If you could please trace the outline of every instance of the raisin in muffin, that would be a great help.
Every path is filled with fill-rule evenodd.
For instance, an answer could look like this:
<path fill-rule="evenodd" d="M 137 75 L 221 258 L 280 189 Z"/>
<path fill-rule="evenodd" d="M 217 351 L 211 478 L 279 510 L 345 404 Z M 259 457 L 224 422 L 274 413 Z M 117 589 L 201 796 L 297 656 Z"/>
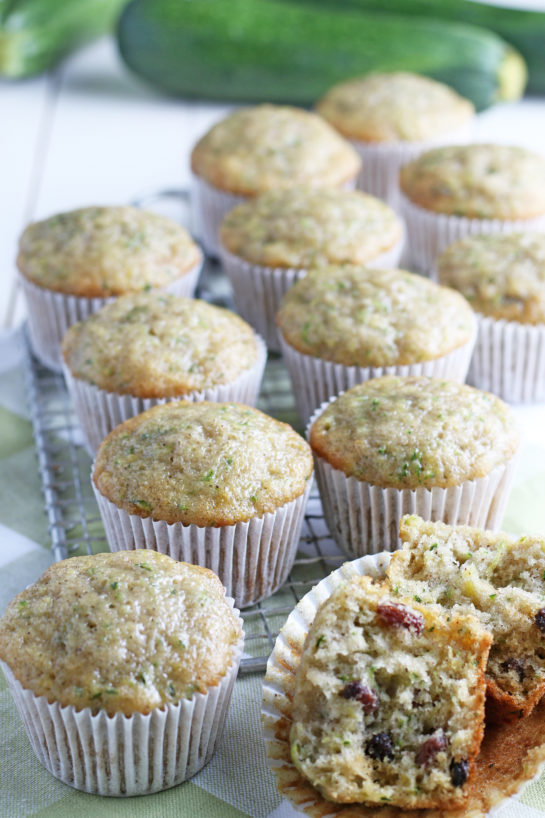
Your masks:
<path fill-rule="evenodd" d="M 312 474 L 312 458 L 308 445 L 291 427 L 247 406 L 234 403 L 174 402 L 156 406 L 116 427 L 100 445 L 93 471 L 93 481 L 111 549 L 149 548 L 165 552 L 178 559 L 205 565 L 217 573 L 239 605 L 247 605 L 270 594 L 283 583 L 294 559 Z"/>
<path fill-rule="evenodd" d="M 38 581 L 13 599 L 0 621 L 0 659 L 38 759 L 55 775 L 76 788 L 105 795 L 135 795 L 167 788 L 191 776 L 209 760 L 220 737 L 242 651 L 241 620 L 217 577 L 210 570 L 178 562 L 156 552 L 128 551 L 67 559 L 52 565 Z M 188 754 L 188 746 L 199 735 L 199 752 Z"/>
<path fill-rule="evenodd" d="M 449 246 L 439 257 L 437 267 L 439 281 L 456 289 L 468 300 L 478 314 L 478 335 L 469 375 L 470 383 L 493 392 L 509 402 L 532 402 L 545 400 L 545 256 L 545 237 L 538 233 L 513 233 L 507 234 L 470 236 Z"/>
<path fill-rule="evenodd" d="M 29 331 L 33 352 L 47 365 L 56 369 L 61 368 L 60 345 L 64 333 L 70 325 L 85 318 L 111 298 L 119 295 L 153 288 L 170 290 L 189 297 L 194 291 L 202 262 L 202 254 L 185 229 L 163 216 L 133 207 L 123 206 L 111 207 L 87 207 L 59 214 L 27 226 L 20 239 L 17 262 L 29 316 Z"/>
<path fill-rule="evenodd" d="M 198 142 L 192 152 L 191 166 L 195 179 L 195 206 L 204 244 L 208 252 L 214 255 L 218 254 L 218 228 L 225 213 L 235 205 L 247 198 L 269 190 L 291 188 L 306 184 L 319 187 L 336 186 L 353 186 L 360 167 L 360 161 L 354 149 L 321 118 L 307 111 L 293 107 L 265 104 L 236 111 L 212 127 Z"/>
<path fill-rule="evenodd" d="M 62 345 L 65 375 L 89 450 L 94 454 L 103 438 L 118 424 L 158 403 L 177 398 L 189 400 L 239 400 L 253 405 L 256 401 L 266 358 L 265 345 L 248 324 L 232 312 L 202 301 L 158 292 L 148 292 L 122 296 L 68 330 Z"/>
<path fill-rule="evenodd" d="M 387 376 L 372 379 L 352 388 L 317 411 L 310 422 L 308 435 L 315 457 L 318 484 L 328 526 L 339 547 L 350 555 L 397 549 L 399 522 L 403 513 L 416 513 L 425 518 L 497 528 L 502 517 L 514 471 L 519 440 L 514 416 L 508 406 L 495 396 L 456 382 L 436 378 Z"/>
<path fill-rule="evenodd" d="M 316 111 L 335 127 L 356 149 L 364 162 L 357 184 L 364 190 L 385 200 L 393 207 L 399 208 L 398 174 L 401 166 L 435 145 L 467 141 L 474 115 L 473 104 L 447 86 L 430 78 L 407 72 L 371 74 L 345 81 L 333 87 L 317 104 Z"/>
<path fill-rule="evenodd" d="M 279 349 L 274 320 L 282 297 L 295 282 L 306 274 L 308 269 L 336 264 L 368 264 L 379 267 L 395 266 L 400 258 L 404 237 L 402 224 L 391 208 L 375 198 L 361 193 L 331 188 L 314 188 L 308 187 L 269 191 L 239 205 L 227 213 L 220 226 L 220 253 L 223 265 L 232 283 L 237 310 L 266 338 L 269 347 Z"/>
<path fill-rule="evenodd" d="M 545 225 L 545 158 L 520 147 L 489 144 L 473 144 L 461 146 L 447 146 L 428 151 L 401 169 L 402 212 L 407 224 L 409 239 L 409 255 L 416 268 L 426 272 L 433 271 L 437 258 L 448 245 L 471 234 L 482 233 L 506 233 L 531 230 L 542 230 Z"/>

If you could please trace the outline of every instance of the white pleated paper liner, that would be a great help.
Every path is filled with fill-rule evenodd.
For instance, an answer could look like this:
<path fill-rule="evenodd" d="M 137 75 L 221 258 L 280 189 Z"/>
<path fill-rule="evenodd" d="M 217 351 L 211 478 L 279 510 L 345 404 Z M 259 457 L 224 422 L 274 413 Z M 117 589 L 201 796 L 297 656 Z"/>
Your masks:
<path fill-rule="evenodd" d="M 59 372 L 62 370 L 61 342 L 67 330 L 72 324 L 84 320 L 115 298 L 89 298 L 71 295 L 53 291 L 37 285 L 20 274 L 18 280 L 24 294 L 27 310 L 29 335 L 32 352 L 45 366 Z M 202 265 L 202 260 L 196 266 L 166 287 L 158 289 L 177 295 L 191 297 L 194 293 Z"/>
<path fill-rule="evenodd" d="M 95 455 L 100 444 L 106 435 L 122 422 L 158 404 L 181 400 L 196 402 L 206 401 L 225 402 L 238 402 L 253 406 L 256 404 L 266 362 L 267 354 L 265 342 L 256 334 L 257 358 L 253 366 L 243 372 L 231 383 L 221 384 L 204 389 L 169 398 L 143 398 L 127 394 L 121 394 L 109 392 L 72 375 L 67 365 L 63 361 L 63 370 L 68 389 L 82 430 L 86 447 L 91 456 Z"/>
<path fill-rule="evenodd" d="M 215 258 L 220 257 L 219 227 L 228 211 L 252 197 L 230 193 L 215 187 L 207 182 L 202 177 L 192 174 L 192 188 L 191 199 L 194 222 L 196 226 L 196 231 L 202 243 L 207 254 Z M 356 177 L 339 186 L 350 191 L 356 187 Z"/>
<path fill-rule="evenodd" d="M 493 393 L 510 403 L 536 403 L 545 401 L 545 325 L 530 325 L 478 315 L 478 336 L 470 366 L 468 382 L 479 388 Z"/>
<path fill-rule="evenodd" d="M 222 245 L 220 245 L 220 256 L 222 265 L 232 284 L 236 311 L 265 338 L 268 348 L 275 351 L 281 350 L 275 322 L 275 317 L 284 295 L 295 282 L 306 275 L 307 270 L 303 268 L 270 267 L 251 263 L 242 258 L 231 253 Z M 374 268 L 388 269 L 398 267 L 404 244 L 404 235 L 392 248 L 369 260 L 368 265 Z"/>
<path fill-rule="evenodd" d="M 435 139 L 416 142 L 401 141 L 388 143 L 384 142 L 366 142 L 350 139 L 350 143 L 358 153 L 362 161 L 362 166 L 357 183 L 357 188 L 383 200 L 400 213 L 399 182 L 399 174 L 402 167 L 419 156 L 426 151 L 442 145 L 459 144 L 466 143 L 470 140 L 474 124 L 470 122 L 465 125 L 440 137 Z"/>
<path fill-rule="evenodd" d="M 112 551 L 148 548 L 168 555 L 174 559 L 206 567 L 215 572 L 225 587 L 228 595 L 234 597 L 236 606 L 242 609 L 272 595 L 286 580 L 295 559 L 306 505 L 312 480 L 308 480 L 303 494 L 273 511 L 247 521 L 221 527 L 174 524 L 130 514 L 117 506 L 100 493 L 91 478 L 109 546 Z"/>
<path fill-rule="evenodd" d="M 471 235 L 484 234 L 501 234 L 517 232 L 545 231 L 545 216 L 528 219 L 511 220 L 470 218 L 433 212 L 411 202 L 404 194 L 400 192 L 401 213 L 406 225 L 408 237 L 406 255 L 411 268 L 431 276 L 436 267 L 436 260 L 450 244 Z"/>
<path fill-rule="evenodd" d="M 24 688 L 5 663 L 0 662 L 32 747 L 38 759 L 52 775 L 76 789 L 103 796 L 131 796 L 149 794 L 170 788 L 195 775 L 211 758 L 220 742 L 230 701 L 242 654 L 243 636 L 234 649 L 231 664 L 218 684 L 209 687 L 206 693 L 194 693 L 191 699 L 152 710 L 149 714 L 136 713 L 129 716 L 119 713 L 112 715 L 89 708 L 78 710 L 73 706 L 62 706 Z"/>
<path fill-rule="evenodd" d="M 442 521 L 450 525 L 466 525 L 496 531 L 500 528 L 515 472 L 518 459 L 518 450 L 510 460 L 495 467 L 488 475 L 445 488 L 438 487 L 409 489 L 384 488 L 347 475 L 343 471 L 333 468 L 325 459 L 313 452 L 318 486 L 325 520 L 330 532 L 338 547 L 350 558 L 387 551 L 395 551 L 400 547 L 399 528 L 401 517 L 406 514 L 416 514 L 425 520 Z M 312 424 L 335 398 L 331 398 L 316 409 L 307 426 L 307 440 Z"/>
<path fill-rule="evenodd" d="M 297 410 L 305 425 L 312 414 L 322 403 L 356 385 L 376 377 L 387 375 L 407 376 L 411 375 L 437 377 L 464 382 L 468 371 L 476 336 L 476 328 L 468 342 L 447 354 L 431 360 L 408 365 L 400 365 L 377 367 L 348 366 L 301 353 L 287 343 L 279 331 L 279 336 L 282 355 L 291 379 Z"/>

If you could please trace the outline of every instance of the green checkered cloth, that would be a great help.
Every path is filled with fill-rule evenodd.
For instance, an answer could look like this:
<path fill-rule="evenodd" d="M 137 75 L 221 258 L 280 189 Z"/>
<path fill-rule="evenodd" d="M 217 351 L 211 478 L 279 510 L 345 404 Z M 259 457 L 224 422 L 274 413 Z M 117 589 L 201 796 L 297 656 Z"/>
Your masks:
<path fill-rule="evenodd" d="M 212 761 L 190 781 L 165 792 L 138 798 L 116 799 L 88 795 L 72 789 L 53 778 L 35 758 L 3 678 L 0 673 L 0 757 L 2 761 L 0 792 L 0 818 L 21 818 L 25 816 L 69 818 L 79 814 L 88 818 L 133 818 L 154 816 L 171 818 L 294 818 L 298 813 L 277 795 L 272 775 L 267 768 L 260 727 L 261 674 L 248 675 L 237 680 L 222 742 Z M 25 395 L 22 363 L 24 342 L 21 332 L 0 334 L 0 614 L 11 598 L 40 575 L 51 562 L 50 543 Z M 516 481 L 504 522 L 504 529 L 515 533 L 545 530 L 545 410 L 532 407 L 516 409 L 525 438 Z M 512 799 L 495 814 L 500 818 L 528 818 L 545 815 L 545 780 L 545 776 L 527 787 L 519 801 Z"/>

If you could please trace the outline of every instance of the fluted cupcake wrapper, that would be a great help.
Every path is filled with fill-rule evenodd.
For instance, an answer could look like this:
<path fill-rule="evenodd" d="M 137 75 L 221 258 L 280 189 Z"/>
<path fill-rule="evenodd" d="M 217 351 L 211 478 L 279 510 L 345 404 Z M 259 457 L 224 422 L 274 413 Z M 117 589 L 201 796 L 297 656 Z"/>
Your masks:
<path fill-rule="evenodd" d="M 219 227 L 226 214 L 237 205 L 250 199 L 252 197 L 230 193 L 215 187 L 193 173 L 192 178 L 192 191 L 191 198 L 193 215 L 197 233 L 207 254 L 215 258 L 220 257 Z M 356 177 L 340 186 L 350 191 L 356 187 Z"/>
<path fill-rule="evenodd" d="M 129 514 L 102 495 L 91 480 L 104 525 L 109 546 L 112 551 L 149 548 L 168 555 L 175 559 L 209 568 L 216 573 L 239 608 L 246 607 L 272 595 L 286 580 L 295 558 L 311 482 L 310 478 L 302 495 L 271 512 L 244 522 L 219 527 L 173 524 Z"/>
<path fill-rule="evenodd" d="M 443 145 L 466 143 L 470 140 L 473 128 L 472 121 L 463 126 L 436 139 L 416 142 L 364 142 L 356 140 L 349 140 L 362 160 L 362 167 L 357 182 L 357 188 L 385 201 L 398 212 L 400 212 L 399 183 L 399 174 L 402 167 L 409 162 L 415 159 L 427 150 Z"/>
<path fill-rule="evenodd" d="M 235 305 L 238 313 L 246 320 L 265 338 L 268 348 L 277 351 L 281 350 L 275 320 L 282 298 L 294 283 L 306 275 L 307 270 L 303 268 L 270 267 L 251 263 L 242 258 L 231 253 L 222 245 L 220 245 L 220 255 L 222 264 L 232 284 Z M 404 245 L 404 235 L 393 247 L 368 261 L 369 267 L 385 269 L 397 267 Z"/>
<path fill-rule="evenodd" d="M 291 379 L 297 409 L 302 420 L 305 424 L 316 408 L 333 396 L 370 379 L 386 375 L 439 377 L 464 382 L 468 371 L 476 336 L 476 329 L 469 341 L 446 355 L 428 361 L 407 365 L 372 367 L 348 366 L 301 353 L 285 341 L 281 333 L 279 335 L 282 354 Z"/>
<path fill-rule="evenodd" d="M 137 713 L 127 716 L 121 713 L 109 715 L 104 711 L 60 705 L 23 687 L 6 664 L 0 662 L 33 749 L 39 761 L 57 778 L 78 790 L 105 796 L 130 796 L 148 794 L 172 787 L 193 776 L 210 760 L 221 738 L 230 701 L 242 654 L 243 636 L 234 649 L 231 665 L 217 685 L 209 687 L 206 693 L 194 693 L 191 699 L 153 710 L 148 714 Z"/>
<path fill-rule="evenodd" d="M 179 400 L 195 402 L 208 401 L 222 402 L 234 401 L 253 406 L 256 404 L 266 362 L 267 353 L 265 342 L 256 334 L 258 353 L 255 364 L 230 383 L 221 384 L 202 390 L 196 390 L 176 397 L 164 398 L 143 398 L 127 394 L 121 394 L 109 392 L 72 375 L 67 365 L 63 361 L 63 373 L 82 429 L 87 450 L 93 457 L 105 435 L 122 422 L 156 405 Z"/>
<path fill-rule="evenodd" d="M 545 216 L 528 219 L 510 220 L 467 218 L 460 216 L 442 214 L 427 210 L 413 203 L 400 192 L 401 212 L 406 224 L 408 239 L 406 255 L 410 267 L 433 277 L 438 256 L 451 244 L 468 236 L 482 234 L 503 234 L 519 232 L 545 231 Z"/>
<path fill-rule="evenodd" d="M 545 401 L 545 325 L 530 325 L 478 315 L 478 334 L 468 376 L 468 382 L 481 389 L 489 391 L 512 403 L 529 403 Z"/>
<path fill-rule="evenodd" d="M 53 291 L 37 285 L 22 275 L 19 275 L 18 280 L 23 291 L 26 302 L 30 342 L 33 354 L 46 366 L 58 372 L 62 370 L 61 342 L 68 328 L 75 323 L 84 320 L 107 304 L 112 302 L 115 298 L 89 298 L 71 295 Z M 195 289 L 202 265 L 202 260 L 199 264 L 164 288 L 157 289 L 177 295 L 191 297 Z"/>
<path fill-rule="evenodd" d="M 426 520 L 442 521 L 450 525 L 467 525 L 495 531 L 500 528 L 518 460 L 517 453 L 508 461 L 495 467 L 488 475 L 445 488 L 384 488 L 347 475 L 342 471 L 334 468 L 323 458 L 314 452 L 316 476 L 325 519 L 331 534 L 339 548 L 350 558 L 387 551 L 395 551 L 400 547 L 399 528 L 401 517 L 406 514 L 415 514 Z M 307 439 L 310 439 L 310 427 L 334 398 L 330 398 L 314 414 L 307 425 Z"/>

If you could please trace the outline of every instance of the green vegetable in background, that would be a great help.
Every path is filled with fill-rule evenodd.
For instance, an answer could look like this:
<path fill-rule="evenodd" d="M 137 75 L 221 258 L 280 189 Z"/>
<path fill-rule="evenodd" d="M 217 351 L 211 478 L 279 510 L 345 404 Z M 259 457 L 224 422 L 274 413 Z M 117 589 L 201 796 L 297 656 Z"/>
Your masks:
<path fill-rule="evenodd" d="M 133 71 L 165 91 L 179 96 L 246 101 L 263 101 L 311 104 L 336 82 L 371 71 L 407 70 L 422 73 L 447 83 L 482 109 L 501 99 L 516 99 L 522 94 L 526 78 L 525 66 L 521 57 L 498 36 L 484 29 L 426 18 L 416 18 L 334 9 L 316 1 L 310 8 L 305 3 L 280 0 L 132 0 L 123 11 L 119 22 L 118 39 L 122 57 Z"/>
<path fill-rule="evenodd" d="M 12 78 L 26 77 L 49 69 L 69 53 L 86 42 L 111 29 L 126 0 L 0 0 L 0 75 Z"/>

